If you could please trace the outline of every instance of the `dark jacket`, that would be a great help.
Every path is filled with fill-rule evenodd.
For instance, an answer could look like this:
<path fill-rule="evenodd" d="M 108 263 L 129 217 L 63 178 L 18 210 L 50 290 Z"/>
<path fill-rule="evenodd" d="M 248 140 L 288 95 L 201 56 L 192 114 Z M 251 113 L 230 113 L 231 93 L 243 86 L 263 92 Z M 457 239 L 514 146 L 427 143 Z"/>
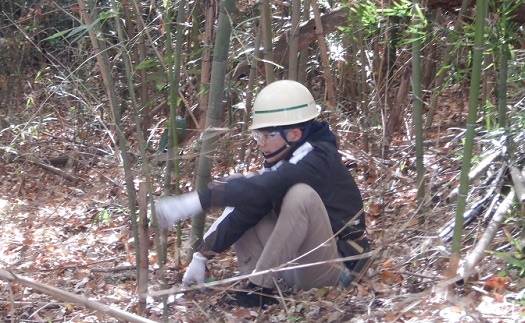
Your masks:
<path fill-rule="evenodd" d="M 336 144 L 336 140 L 327 123 L 314 121 L 306 137 L 300 145 L 290 153 L 288 157 L 274 165 L 265 164 L 264 170 L 260 174 L 249 177 L 241 177 L 221 182 L 215 182 L 210 185 L 208 190 L 198 193 L 202 204 L 205 209 L 214 206 L 229 206 L 234 207 L 232 211 L 218 219 L 206 234 L 203 244 L 199 247 L 199 251 L 206 257 L 211 257 L 215 253 L 223 252 L 241 237 L 245 231 L 256 225 L 260 219 L 274 210 L 278 215 L 283 197 L 292 186 L 299 183 L 304 183 L 312 187 L 318 194 L 322 200 L 329 216 L 333 232 L 337 232 L 347 225 L 338 236 L 342 240 L 363 236 L 365 227 L 362 198 L 359 190 L 353 178 L 341 160 Z M 361 214 L 351 224 L 347 223 L 359 213 Z"/>

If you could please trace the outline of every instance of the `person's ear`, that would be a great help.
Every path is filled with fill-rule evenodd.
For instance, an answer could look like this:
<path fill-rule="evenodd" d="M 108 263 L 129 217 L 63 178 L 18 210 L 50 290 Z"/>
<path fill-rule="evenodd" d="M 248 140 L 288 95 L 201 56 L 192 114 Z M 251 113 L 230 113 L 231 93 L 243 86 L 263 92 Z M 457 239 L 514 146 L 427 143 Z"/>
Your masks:
<path fill-rule="evenodd" d="M 292 141 L 297 141 L 301 138 L 302 134 L 302 131 L 301 130 L 297 128 L 293 128 L 291 131 L 293 135 Z"/>

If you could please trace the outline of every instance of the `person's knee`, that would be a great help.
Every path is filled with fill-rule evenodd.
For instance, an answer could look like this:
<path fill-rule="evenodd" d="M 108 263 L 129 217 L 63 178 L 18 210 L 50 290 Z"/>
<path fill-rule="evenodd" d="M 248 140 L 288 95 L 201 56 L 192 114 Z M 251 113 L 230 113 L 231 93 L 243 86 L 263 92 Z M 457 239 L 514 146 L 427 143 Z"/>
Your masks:
<path fill-rule="evenodd" d="M 318 194 L 312 187 L 308 185 L 303 183 L 299 183 L 292 186 L 288 191 L 285 196 L 283 200 L 283 205 L 288 203 L 299 204 L 307 204 L 314 203 L 322 201 L 321 200 Z"/>
<path fill-rule="evenodd" d="M 285 197 L 290 196 L 298 196 L 296 195 L 303 197 L 308 196 L 311 194 L 317 195 L 317 193 L 312 187 L 307 184 L 303 183 L 299 183 L 294 185 L 288 190 L 288 191 Z"/>

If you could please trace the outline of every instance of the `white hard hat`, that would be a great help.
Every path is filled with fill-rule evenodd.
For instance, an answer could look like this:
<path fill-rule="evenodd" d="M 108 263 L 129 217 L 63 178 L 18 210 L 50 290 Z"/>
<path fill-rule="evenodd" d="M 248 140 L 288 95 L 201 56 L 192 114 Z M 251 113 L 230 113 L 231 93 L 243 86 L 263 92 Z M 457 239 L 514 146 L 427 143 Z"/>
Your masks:
<path fill-rule="evenodd" d="M 257 129 L 298 124 L 307 121 L 311 120 L 318 116 L 320 112 L 310 91 L 303 84 L 290 80 L 280 80 L 272 83 L 265 87 L 257 96 L 254 103 L 253 110 L 252 124 L 249 129 Z"/>

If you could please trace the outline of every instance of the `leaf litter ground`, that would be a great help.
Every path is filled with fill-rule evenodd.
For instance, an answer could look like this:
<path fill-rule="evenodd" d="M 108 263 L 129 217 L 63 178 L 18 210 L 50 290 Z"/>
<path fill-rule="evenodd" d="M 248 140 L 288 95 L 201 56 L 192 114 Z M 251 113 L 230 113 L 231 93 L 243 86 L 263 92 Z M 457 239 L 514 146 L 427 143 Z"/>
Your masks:
<path fill-rule="evenodd" d="M 425 161 L 428 171 L 430 200 L 421 219 L 416 210 L 415 156 L 412 143 L 405 135 L 394 138 L 388 156 L 378 153 L 379 146 L 373 146 L 369 155 L 351 143 L 360 142 L 359 130 L 344 128 L 332 122 L 341 135 L 341 153 L 361 188 L 365 202 L 369 237 L 376 250 L 380 250 L 363 280 L 352 288 L 331 287 L 301 291 L 284 290 L 280 304 L 261 309 L 247 309 L 232 305 L 231 296 L 238 286 L 230 284 L 219 285 L 202 292 L 191 292 L 170 296 L 169 322 L 311 322 L 524 322 L 521 291 L 525 284 L 517 271 L 498 258 L 488 256 L 478 265 L 476 274 L 462 286 L 453 285 L 448 289 L 438 288 L 448 264 L 450 243 L 437 237 L 439 229 L 454 216 L 454 203 L 447 203 L 445 197 L 458 183 L 460 164 L 457 151 L 461 149 L 458 127 L 443 127 L 441 131 L 427 131 L 426 136 L 431 142 L 426 146 Z M 124 184 L 124 175 L 116 156 L 104 134 L 93 128 L 82 146 L 71 143 L 61 122 L 50 121 L 47 125 L 54 135 L 42 133 L 32 136 L 16 148 L 26 156 L 36 156 L 41 160 L 58 157 L 65 151 L 77 150 L 76 157 L 83 161 L 70 169 L 60 168 L 82 180 L 74 183 L 28 160 L 11 160 L 4 156 L 0 170 L 0 212 L 2 223 L 0 251 L 1 267 L 14 273 L 132 312 L 137 306 L 135 262 Z M 113 322 L 117 321 L 102 313 L 40 293 L 16 283 L 0 281 L 0 317 L 6 322 Z M 209 281 L 218 281 L 237 276 L 235 253 L 231 250 L 209 262 Z M 176 249 L 174 232 L 169 239 L 169 256 L 166 278 L 170 286 L 178 287 L 185 267 L 184 253 Z M 154 247 L 150 244 L 150 292 L 160 290 Z M 153 320 L 160 320 L 162 316 L 162 303 L 159 297 L 151 297 L 144 316 Z M 468 227 L 464 250 L 468 251 L 483 231 L 483 224 L 476 222 Z M 441 113 L 442 124 L 453 124 L 458 113 Z M 500 233 L 493 243 L 493 248 L 509 244 L 504 235 Z M 216 164 L 217 176 L 228 173 L 233 166 Z M 186 189 L 192 185 L 191 171 L 185 171 L 182 180 Z M 188 241 L 189 222 L 182 225 L 182 241 Z M 9 132 L 2 132 L 2 143 L 12 142 Z M 182 169 L 191 169 L 196 160 L 189 158 Z M 210 221 L 219 214 L 215 210 L 210 216 Z M 134 162 L 136 175 L 141 166 Z M 161 166 L 153 172 L 163 173 Z M 189 142 L 187 148 L 197 144 Z"/>

